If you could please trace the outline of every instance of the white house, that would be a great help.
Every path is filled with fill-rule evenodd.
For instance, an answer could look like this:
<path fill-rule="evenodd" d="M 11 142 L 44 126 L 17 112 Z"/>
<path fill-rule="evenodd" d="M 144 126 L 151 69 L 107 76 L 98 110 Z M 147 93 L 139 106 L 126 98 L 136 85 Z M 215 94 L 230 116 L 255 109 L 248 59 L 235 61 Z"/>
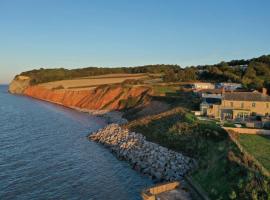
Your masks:
<path fill-rule="evenodd" d="M 191 85 L 192 89 L 200 90 L 201 89 L 214 89 L 215 87 L 215 85 L 211 83 L 199 82 L 195 83 L 192 83 Z"/>
<path fill-rule="evenodd" d="M 233 91 L 239 88 L 242 88 L 242 84 L 238 83 L 234 83 L 224 82 L 223 83 L 219 83 L 217 84 L 217 88 L 224 88 L 226 90 Z"/>

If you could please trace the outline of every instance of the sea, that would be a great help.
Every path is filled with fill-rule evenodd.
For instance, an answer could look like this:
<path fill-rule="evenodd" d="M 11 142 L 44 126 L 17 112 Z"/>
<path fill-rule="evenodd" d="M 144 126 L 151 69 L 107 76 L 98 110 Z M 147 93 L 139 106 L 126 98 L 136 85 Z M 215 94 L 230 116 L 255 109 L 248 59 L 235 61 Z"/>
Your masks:
<path fill-rule="evenodd" d="M 0 85 L 0 200 L 7 200 L 56 199 L 60 199 L 67 200 L 71 199 L 100 200 L 137 200 L 141 199 L 140 192 L 145 188 L 150 186 L 154 183 L 148 178 L 131 169 L 128 163 L 119 160 L 107 149 L 103 146 L 94 142 L 88 140 L 87 136 L 93 132 L 105 126 L 107 122 L 101 117 L 94 116 L 76 111 L 68 108 L 32 98 L 8 93 L 8 85 Z"/>

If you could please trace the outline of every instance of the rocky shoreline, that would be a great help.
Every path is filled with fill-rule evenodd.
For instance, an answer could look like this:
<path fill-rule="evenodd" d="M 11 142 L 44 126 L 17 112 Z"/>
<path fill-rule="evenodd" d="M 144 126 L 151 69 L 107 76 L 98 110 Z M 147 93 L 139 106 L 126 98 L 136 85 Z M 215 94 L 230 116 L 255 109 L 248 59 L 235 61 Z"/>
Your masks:
<path fill-rule="evenodd" d="M 150 177 L 158 181 L 167 181 L 180 180 L 188 171 L 194 167 L 195 163 L 193 159 L 176 152 L 170 150 L 157 144 L 147 141 L 145 137 L 141 134 L 129 131 L 129 130 L 122 128 L 120 124 L 124 124 L 128 121 L 122 117 L 123 113 L 115 111 L 117 107 L 117 102 L 113 102 L 111 109 L 105 110 L 97 109 L 106 105 L 108 98 L 102 96 L 103 100 L 102 103 L 98 102 L 94 102 L 97 104 L 91 104 L 92 101 L 87 100 L 88 97 L 98 99 L 98 97 L 93 97 L 89 95 L 89 91 L 81 92 L 72 91 L 71 94 L 67 94 L 60 92 L 51 91 L 37 86 L 29 87 L 29 77 L 17 76 L 10 85 L 9 92 L 13 93 L 26 95 L 35 98 L 75 109 L 79 111 L 102 117 L 106 120 L 109 125 L 102 129 L 88 136 L 91 140 L 96 141 L 105 145 L 114 152 L 119 159 L 127 160 L 131 164 L 133 168 Z M 117 94 L 123 90 L 115 91 L 118 88 L 112 88 L 111 93 L 107 91 L 106 94 L 110 95 L 114 92 Z M 132 91 L 133 96 L 136 97 L 144 90 Z M 100 89 L 98 94 L 102 95 L 107 90 Z M 84 104 L 81 104 L 81 99 L 85 99 Z M 79 97 L 79 100 L 74 96 Z M 68 98 L 71 101 L 67 101 Z M 126 94 L 125 96 L 130 96 Z"/>
<path fill-rule="evenodd" d="M 159 145 L 148 141 L 146 139 L 142 134 L 131 132 L 127 129 L 123 128 L 117 124 L 110 124 L 104 128 L 97 131 L 88 136 L 90 140 L 95 141 L 104 145 L 108 148 L 120 159 L 128 161 L 134 169 L 150 177 L 155 180 L 160 181 L 165 181 L 182 180 L 184 175 L 188 173 L 196 164 L 195 160 L 189 157 L 182 155 L 181 153 L 175 152 Z"/>

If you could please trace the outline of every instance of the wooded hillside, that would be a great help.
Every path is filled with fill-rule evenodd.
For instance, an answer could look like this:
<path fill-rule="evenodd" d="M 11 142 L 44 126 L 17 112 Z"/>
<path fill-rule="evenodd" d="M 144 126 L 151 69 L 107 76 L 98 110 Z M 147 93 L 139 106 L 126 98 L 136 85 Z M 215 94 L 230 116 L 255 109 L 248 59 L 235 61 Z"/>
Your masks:
<path fill-rule="evenodd" d="M 205 65 L 193 66 L 182 68 L 178 65 L 167 65 L 163 64 L 149 65 L 134 67 L 120 67 L 112 68 L 92 67 L 77 69 L 71 69 L 71 70 L 62 68 L 48 69 L 43 69 L 33 70 L 21 73 L 21 75 L 31 76 L 31 83 L 35 84 L 58 80 L 73 79 L 79 77 L 93 76 L 106 74 L 123 73 L 140 73 L 163 74 L 163 78 L 164 82 L 193 81 L 227 82 L 237 82 L 241 83 L 246 87 L 252 89 L 259 89 L 263 87 L 270 89 L 270 55 L 263 55 L 263 56 L 246 60 L 234 60 L 227 62 L 222 62 L 212 65 Z"/>

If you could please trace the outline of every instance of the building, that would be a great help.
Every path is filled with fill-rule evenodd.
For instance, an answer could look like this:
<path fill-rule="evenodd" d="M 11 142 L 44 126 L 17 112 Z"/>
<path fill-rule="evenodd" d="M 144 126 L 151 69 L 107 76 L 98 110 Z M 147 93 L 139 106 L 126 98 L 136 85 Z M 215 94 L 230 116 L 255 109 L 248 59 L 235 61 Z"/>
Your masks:
<path fill-rule="evenodd" d="M 208 89 L 215 89 L 215 85 L 211 83 L 199 82 L 195 83 L 191 83 L 191 88 L 195 90 Z"/>
<path fill-rule="evenodd" d="M 222 82 L 224 83 L 220 83 L 216 84 L 216 88 L 224 88 L 226 90 L 232 91 L 236 90 L 240 88 L 242 88 L 242 84 L 238 83 L 236 83 Z"/>
<path fill-rule="evenodd" d="M 206 113 L 207 116 L 223 120 L 244 120 L 248 119 L 252 115 L 266 116 L 270 114 L 270 96 L 267 95 L 267 90 L 263 89 L 262 93 L 257 91 L 251 92 L 227 92 L 223 94 L 222 98 L 220 103 L 209 104 L 209 108 L 206 111 L 201 109 L 201 113 Z M 203 101 L 200 108 L 204 107 L 205 103 Z"/>
<path fill-rule="evenodd" d="M 221 102 L 221 98 L 216 98 L 206 97 L 208 98 L 203 98 L 203 100 L 201 104 L 200 105 L 200 111 L 201 115 L 206 116 L 212 116 L 212 113 L 209 112 L 212 111 L 213 106 L 215 105 L 219 105 Z"/>
<path fill-rule="evenodd" d="M 201 90 L 200 90 L 197 92 L 198 96 L 202 98 L 202 99 L 209 98 L 217 98 L 221 99 L 222 97 L 222 93 L 224 93 L 224 89 L 203 89 Z"/>
<path fill-rule="evenodd" d="M 201 102 L 200 107 L 201 115 L 206 116 L 209 114 L 208 111 L 212 106 L 216 104 L 220 104 L 221 102 L 223 91 L 222 89 L 204 89 L 197 92 L 197 93 L 202 100 L 202 104 Z"/>

